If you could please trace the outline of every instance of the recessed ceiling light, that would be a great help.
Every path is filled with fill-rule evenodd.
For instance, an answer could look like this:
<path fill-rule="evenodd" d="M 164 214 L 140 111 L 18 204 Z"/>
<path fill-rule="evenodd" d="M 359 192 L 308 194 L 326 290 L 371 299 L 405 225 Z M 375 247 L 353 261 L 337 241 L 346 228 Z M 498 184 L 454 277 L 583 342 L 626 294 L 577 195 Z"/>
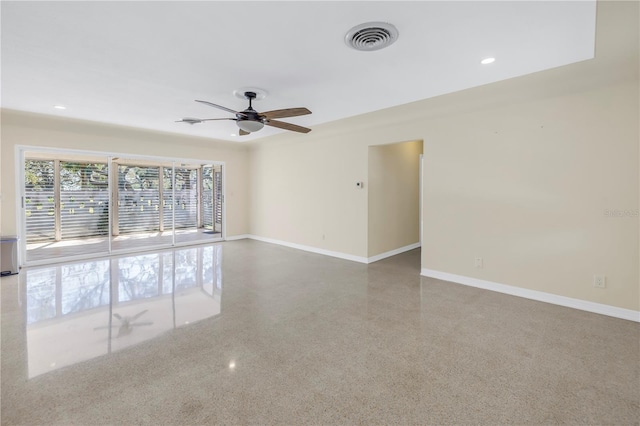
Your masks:
<path fill-rule="evenodd" d="M 481 64 L 486 65 L 490 64 L 494 62 L 495 62 L 495 58 L 491 57 L 489 57 L 482 60 L 481 59 Z"/>
<path fill-rule="evenodd" d="M 54 105 L 54 107 L 55 109 L 64 110 L 66 109 L 66 107 L 62 105 Z"/>

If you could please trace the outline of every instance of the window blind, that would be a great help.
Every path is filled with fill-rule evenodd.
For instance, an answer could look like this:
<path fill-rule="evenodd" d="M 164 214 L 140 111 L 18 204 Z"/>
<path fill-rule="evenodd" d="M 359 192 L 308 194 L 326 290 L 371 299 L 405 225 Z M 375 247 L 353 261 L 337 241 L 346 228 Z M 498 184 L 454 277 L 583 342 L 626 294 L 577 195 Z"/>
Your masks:
<path fill-rule="evenodd" d="M 55 238 L 55 181 L 54 160 L 25 160 L 25 191 L 24 204 L 26 223 L 26 233 L 27 241 L 34 242 L 52 240 Z"/>
<path fill-rule="evenodd" d="M 160 204 L 159 185 L 159 167 L 118 165 L 118 224 L 120 234 L 144 231 L 159 231 Z"/>
<path fill-rule="evenodd" d="M 108 213 L 108 165 L 104 163 L 92 163 L 60 162 L 60 198 L 61 234 L 63 239 L 107 235 L 109 222 Z"/>

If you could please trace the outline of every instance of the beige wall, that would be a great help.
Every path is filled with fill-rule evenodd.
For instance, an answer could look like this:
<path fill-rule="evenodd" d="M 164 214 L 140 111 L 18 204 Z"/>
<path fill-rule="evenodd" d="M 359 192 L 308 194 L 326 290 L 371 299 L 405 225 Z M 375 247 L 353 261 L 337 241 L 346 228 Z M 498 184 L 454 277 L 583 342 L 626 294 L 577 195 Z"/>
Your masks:
<path fill-rule="evenodd" d="M 639 305 L 637 261 L 638 257 L 638 217 L 606 217 L 605 210 L 638 211 L 638 85 L 630 84 L 594 90 L 589 92 L 435 120 L 430 127 L 425 162 L 423 267 L 431 269 L 637 310 Z M 597 289 L 592 286 L 593 274 L 606 274 L 607 289 Z M 477 256 L 484 257 L 484 269 L 474 269 L 473 259 Z"/>
<path fill-rule="evenodd" d="M 424 231 L 422 241 L 422 267 L 434 270 L 635 310 L 640 308 L 638 265 L 638 217 L 606 218 L 604 210 L 638 210 L 639 87 L 636 80 L 539 99 L 537 94 L 530 100 L 483 108 L 474 107 L 475 97 L 490 94 L 491 87 L 477 88 L 465 104 L 462 93 L 451 98 L 461 100 L 460 113 L 446 111 L 450 98 L 414 105 L 413 117 L 407 118 L 402 109 L 385 111 L 376 117 L 365 116 L 317 127 L 308 136 L 288 135 L 264 141 L 251 152 L 251 234 L 367 258 L 368 254 L 368 194 L 355 188 L 356 180 L 369 184 L 367 153 L 369 146 L 396 140 L 424 139 Z M 594 273 L 607 275 L 607 289 L 596 289 L 591 285 Z M 501 94 L 518 86 L 514 82 L 494 89 Z M 474 257 L 484 258 L 484 269 L 474 268 Z M 444 113 L 432 117 L 430 105 Z M 536 82 L 537 76 L 525 80 Z"/>
<path fill-rule="evenodd" d="M 59 148 L 110 153 L 142 155 L 172 158 L 224 161 L 226 165 L 226 202 L 227 236 L 246 234 L 248 230 L 247 150 L 245 146 L 193 137 L 140 130 L 129 128 L 82 121 L 56 118 L 39 115 L 3 110 L 1 117 L 2 121 L 1 136 L 1 173 L 0 190 L 2 195 L 1 204 L 1 234 L 6 235 L 17 234 L 16 205 L 16 183 L 15 154 L 17 145 Z"/>
<path fill-rule="evenodd" d="M 420 158 L 423 148 L 422 141 L 408 142 L 369 147 L 368 154 L 368 229 L 368 258 L 413 244 L 418 243 L 420 239 L 420 208 L 419 204 L 420 194 Z"/>
<path fill-rule="evenodd" d="M 639 170 L 638 2 L 607 2 L 598 4 L 596 59 L 318 126 L 309 135 L 285 134 L 258 141 L 251 152 L 251 234 L 363 257 L 368 257 L 368 194 L 355 188 L 354 181 L 369 181 L 367 157 L 368 147 L 397 141 L 424 140 L 424 153 L 422 267 L 434 270 L 635 310 L 640 310 L 638 217 L 605 217 L 605 210 L 638 211 Z M 607 289 L 595 289 L 592 283 L 594 273 L 607 275 Z M 474 257 L 484 258 L 484 268 L 474 268 Z"/>
<path fill-rule="evenodd" d="M 283 135 L 281 142 L 269 142 L 256 144 L 250 155 L 251 182 L 250 232 L 255 235 L 363 257 L 367 257 L 367 192 L 356 187 L 356 181 L 366 181 L 367 171 L 367 144 L 355 144 L 340 138 L 327 138 L 324 133 L 314 131 L 306 138 L 295 135 Z"/>
<path fill-rule="evenodd" d="M 640 207 L 639 147 L 638 2 L 602 2 L 598 4 L 596 59 L 318 126 L 308 135 L 285 133 L 253 142 L 248 153 L 241 147 L 192 138 L 4 113 L 2 133 L 2 233 L 11 233 L 15 228 L 14 145 L 19 144 L 60 147 L 221 160 L 227 162 L 227 201 L 228 235 L 245 233 L 362 257 L 369 257 L 369 192 L 356 189 L 357 180 L 369 185 L 368 147 L 403 141 L 424 140 L 424 150 L 422 267 L 629 309 L 640 310 L 639 217 L 605 217 L 605 210 L 634 211 Z M 594 273 L 607 275 L 607 289 L 596 289 L 591 285 Z M 484 257 L 484 269 L 474 268 L 473 258 Z"/>

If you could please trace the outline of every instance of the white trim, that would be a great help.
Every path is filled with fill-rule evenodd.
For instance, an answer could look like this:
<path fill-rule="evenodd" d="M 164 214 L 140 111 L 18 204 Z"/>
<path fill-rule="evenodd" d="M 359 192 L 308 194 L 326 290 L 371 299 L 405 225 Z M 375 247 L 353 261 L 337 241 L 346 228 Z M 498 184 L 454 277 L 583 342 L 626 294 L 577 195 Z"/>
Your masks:
<path fill-rule="evenodd" d="M 87 150 L 72 148 L 68 148 L 50 147 L 34 145 L 16 145 L 16 149 L 20 149 L 24 151 L 63 154 L 68 154 L 98 156 L 107 157 L 111 156 L 116 157 L 135 160 L 165 162 L 204 164 L 209 165 L 207 164 L 225 165 L 226 161 L 212 161 L 200 159 L 169 157 L 145 154 L 133 154 L 122 152 Z"/>
<path fill-rule="evenodd" d="M 23 239 L 25 241 L 18 241 L 18 265 L 20 269 L 26 261 L 26 226 L 24 202 L 25 192 L 24 187 L 25 183 L 24 156 L 24 151 L 17 147 L 16 146 L 14 153 L 14 170 L 17 177 L 15 181 L 15 207 L 16 211 L 15 220 L 15 228 L 17 231 L 18 237 Z"/>
<path fill-rule="evenodd" d="M 174 245 L 168 244 L 153 246 L 147 246 L 128 249 L 124 249 L 114 250 L 108 253 L 106 252 L 91 253 L 82 255 L 78 255 L 29 261 L 28 264 L 23 265 L 25 268 L 62 263 L 70 263 L 78 261 L 116 257 L 125 255 L 136 254 L 155 253 L 155 252 L 192 247 L 196 248 L 199 246 L 214 244 L 224 242 L 219 238 L 214 239 L 178 242 Z"/>
<path fill-rule="evenodd" d="M 421 244 L 423 240 L 423 196 L 423 187 L 424 165 L 424 154 L 420 154 L 419 159 L 419 230 L 420 234 L 419 235 L 419 243 Z M 422 141 L 423 145 L 422 149 L 424 153 L 424 141 Z"/>
<path fill-rule="evenodd" d="M 233 241 L 238 240 L 251 238 L 249 234 L 239 234 L 241 235 L 229 236 L 225 238 L 224 237 L 224 241 Z"/>
<path fill-rule="evenodd" d="M 105 151 L 84 150 L 69 148 L 45 147 L 34 145 L 16 145 L 14 153 L 15 168 L 17 177 L 15 184 L 16 190 L 16 228 L 19 232 L 19 239 L 18 261 L 20 267 L 39 265 L 42 261 L 27 261 L 26 219 L 24 215 L 25 179 L 24 165 L 26 158 L 26 152 L 32 152 L 57 154 L 84 155 L 99 157 L 103 157 L 108 160 L 109 176 L 109 206 L 115 206 L 112 192 L 113 184 L 111 174 L 113 173 L 112 166 L 113 157 L 165 163 L 171 162 L 174 177 L 176 163 L 191 163 L 201 165 L 208 165 L 221 166 L 222 174 L 222 188 L 223 204 L 221 238 L 209 242 L 216 242 L 223 241 L 226 231 L 226 161 L 210 161 L 199 159 L 175 158 L 159 156 L 122 153 L 116 153 Z M 53 263 L 61 262 L 78 259 L 94 258 L 97 254 L 90 254 L 58 258 L 54 259 Z M 97 255 L 129 253 L 128 250 L 119 250 L 113 251 L 111 247 L 111 238 L 109 238 L 108 253 L 101 253 Z M 175 232 L 173 232 L 171 247 L 178 247 L 184 244 L 175 241 Z M 172 226 L 175 231 L 175 210 L 172 210 Z M 183 245 L 195 245 L 202 244 L 201 242 L 190 242 Z M 111 214 L 109 216 L 109 231 L 112 232 Z M 173 197 L 175 200 L 175 188 L 172 188 Z M 52 263 L 47 260 L 44 264 Z M 132 253 L 137 251 L 132 249 Z"/>
<path fill-rule="evenodd" d="M 636 322 L 640 322 L 640 311 L 636 311 L 632 310 L 564 296 L 502 284 L 492 282 L 470 277 L 464 276 L 422 268 L 421 275 L 468 286 L 475 287 L 515 296 L 581 310 Z"/>
<path fill-rule="evenodd" d="M 343 259 L 360 263 L 368 264 L 415 249 L 421 247 L 420 242 L 409 245 L 368 258 L 340 252 L 332 251 L 315 247 L 303 245 L 275 239 L 257 236 L 252 234 L 239 234 L 241 235 L 231 236 L 226 238 L 225 241 L 231 241 L 243 239 L 252 239 L 258 241 L 284 246 L 314 253 Z"/>
<path fill-rule="evenodd" d="M 415 249 L 421 247 L 421 243 L 418 242 L 396 249 L 383 253 L 367 258 L 367 263 L 372 263 L 393 256 Z"/>
<path fill-rule="evenodd" d="M 324 255 L 343 259 L 368 264 L 368 258 L 322 249 L 318 248 L 274 239 L 262 237 L 250 234 L 245 237 L 247 238 L 268 243 L 280 245 L 296 249 Z"/>

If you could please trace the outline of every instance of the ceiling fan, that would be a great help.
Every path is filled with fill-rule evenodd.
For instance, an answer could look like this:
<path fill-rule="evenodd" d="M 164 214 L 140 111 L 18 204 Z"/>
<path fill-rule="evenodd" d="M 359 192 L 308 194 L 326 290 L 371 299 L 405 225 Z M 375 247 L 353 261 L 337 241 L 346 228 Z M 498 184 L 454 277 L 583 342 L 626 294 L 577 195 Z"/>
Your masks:
<path fill-rule="evenodd" d="M 291 108 L 268 111 L 260 113 L 252 108 L 252 101 L 256 98 L 257 94 L 251 91 L 244 92 L 244 97 L 249 100 L 249 106 L 244 110 L 239 112 L 207 101 L 197 100 L 196 101 L 234 114 L 236 118 L 217 118 L 205 119 L 191 118 L 187 117 L 175 122 L 184 122 L 192 125 L 206 121 L 231 120 L 236 121 L 239 128 L 239 135 L 242 136 L 261 130 L 265 125 L 302 133 L 309 133 L 311 129 L 274 119 L 281 118 L 292 117 L 311 114 L 311 111 L 304 107 L 298 108 Z"/>
<path fill-rule="evenodd" d="M 145 309 L 133 316 L 122 316 L 117 313 L 113 313 L 113 317 L 114 317 L 120 321 L 120 325 L 112 325 L 99 327 L 95 327 L 94 330 L 106 329 L 118 327 L 118 333 L 116 337 L 121 337 L 129 334 L 133 331 L 133 327 L 138 326 L 148 326 L 153 325 L 153 322 L 136 322 L 136 320 L 149 311 Z"/>

